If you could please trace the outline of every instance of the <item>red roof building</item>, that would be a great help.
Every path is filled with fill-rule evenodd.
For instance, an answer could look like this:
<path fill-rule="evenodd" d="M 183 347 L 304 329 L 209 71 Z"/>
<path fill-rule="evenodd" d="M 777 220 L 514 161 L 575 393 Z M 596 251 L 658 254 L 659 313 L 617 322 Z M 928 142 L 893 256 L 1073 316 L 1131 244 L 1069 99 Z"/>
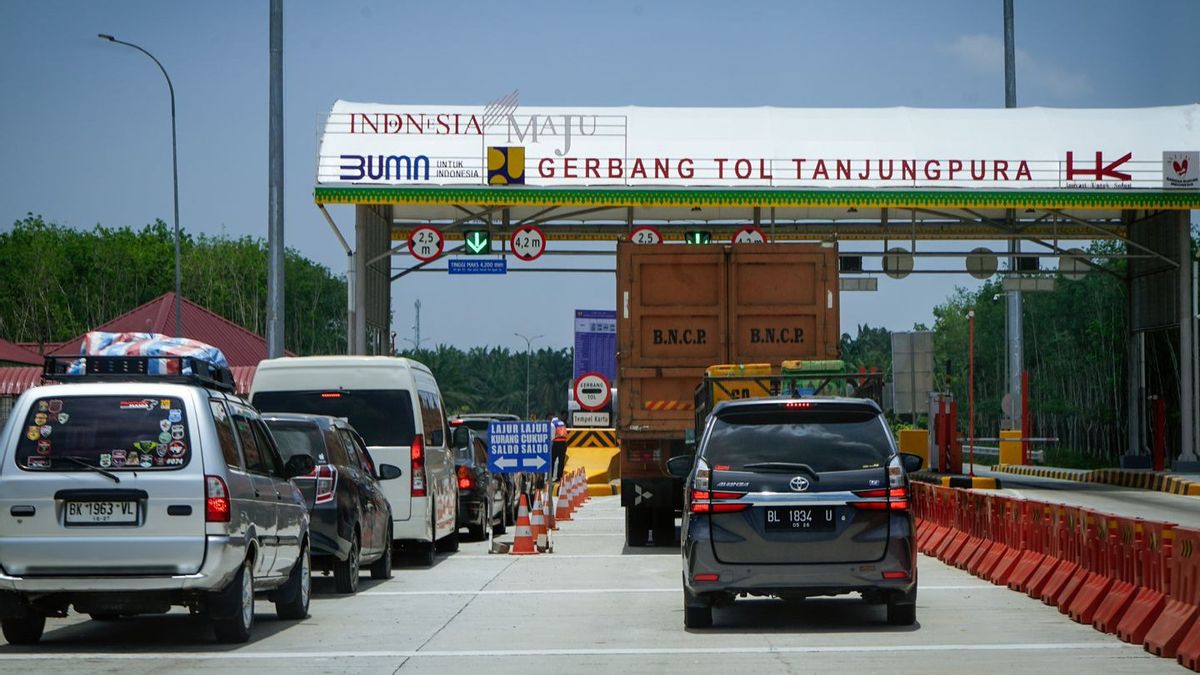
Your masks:
<path fill-rule="evenodd" d="M 21 365 L 41 365 L 43 361 L 42 357 L 36 353 L 20 346 L 15 343 L 0 338 L 0 366 Z"/>
<path fill-rule="evenodd" d="M 234 376 L 237 392 L 243 395 L 247 393 L 258 363 L 267 357 L 267 346 L 264 338 L 185 298 L 181 304 L 182 336 L 203 342 L 218 348 L 225 354 Z M 116 332 L 154 332 L 174 336 L 174 292 L 170 292 L 92 329 L 97 331 Z M 0 368 L 0 397 L 18 395 L 27 389 L 40 383 L 43 358 L 36 353 L 12 343 L 0 340 L 0 365 L 13 365 L 36 364 L 22 367 Z M 71 356 L 79 354 L 84 335 L 57 345 L 47 345 L 46 355 Z M 285 356 L 296 355 L 285 350 Z"/>
<path fill-rule="evenodd" d="M 267 346 L 264 338 L 185 298 L 181 306 L 182 336 L 203 342 L 218 348 L 224 353 L 231 367 L 244 366 L 254 366 L 267 357 Z M 152 332 L 175 336 L 174 292 L 169 292 L 155 299 L 92 329 L 96 331 L 115 332 Z M 80 335 L 47 352 L 48 355 L 66 356 L 79 354 L 84 335 Z M 289 356 L 295 356 L 290 352 L 284 352 Z"/>

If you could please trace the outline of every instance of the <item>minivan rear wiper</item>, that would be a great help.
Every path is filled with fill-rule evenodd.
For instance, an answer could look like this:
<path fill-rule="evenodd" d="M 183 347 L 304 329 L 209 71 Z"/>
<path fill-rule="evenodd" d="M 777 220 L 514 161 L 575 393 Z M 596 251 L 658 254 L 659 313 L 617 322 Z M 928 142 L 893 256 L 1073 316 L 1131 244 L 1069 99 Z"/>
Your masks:
<path fill-rule="evenodd" d="M 117 483 L 120 483 L 120 479 L 117 475 L 89 463 L 78 457 L 70 456 L 63 456 L 59 459 L 64 459 L 83 467 L 101 474 L 113 480 Z"/>
<path fill-rule="evenodd" d="M 802 471 L 811 475 L 815 481 L 820 481 L 820 476 L 809 464 L 800 463 L 772 461 L 770 462 L 760 462 L 745 464 L 743 469 L 759 469 L 781 471 Z"/>

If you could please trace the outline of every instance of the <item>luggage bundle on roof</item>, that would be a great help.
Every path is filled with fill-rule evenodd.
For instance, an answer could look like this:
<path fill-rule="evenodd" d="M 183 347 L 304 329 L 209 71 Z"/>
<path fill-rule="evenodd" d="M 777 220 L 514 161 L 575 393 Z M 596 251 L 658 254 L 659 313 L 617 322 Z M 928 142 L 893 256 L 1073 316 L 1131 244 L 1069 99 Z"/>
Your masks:
<path fill-rule="evenodd" d="M 117 333 L 94 331 L 87 333 L 81 347 L 81 357 L 46 357 L 43 375 L 45 379 L 56 380 L 90 379 L 121 380 L 149 378 L 202 384 L 233 392 L 234 381 L 226 358 L 220 349 L 202 342 L 185 338 L 175 338 L 156 333 Z"/>

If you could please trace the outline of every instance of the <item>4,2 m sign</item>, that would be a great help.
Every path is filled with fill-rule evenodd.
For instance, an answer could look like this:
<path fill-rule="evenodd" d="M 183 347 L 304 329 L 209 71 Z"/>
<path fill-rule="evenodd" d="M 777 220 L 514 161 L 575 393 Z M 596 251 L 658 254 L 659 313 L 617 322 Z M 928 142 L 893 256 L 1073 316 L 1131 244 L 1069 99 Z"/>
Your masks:
<path fill-rule="evenodd" d="M 513 231 L 510 242 L 512 251 L 515 257 L 522 261 L 529 262 L 536 260 L 546 251 L 546 238 L 544 232 L 535 225 L 526 225 L 517 228 Z"/>

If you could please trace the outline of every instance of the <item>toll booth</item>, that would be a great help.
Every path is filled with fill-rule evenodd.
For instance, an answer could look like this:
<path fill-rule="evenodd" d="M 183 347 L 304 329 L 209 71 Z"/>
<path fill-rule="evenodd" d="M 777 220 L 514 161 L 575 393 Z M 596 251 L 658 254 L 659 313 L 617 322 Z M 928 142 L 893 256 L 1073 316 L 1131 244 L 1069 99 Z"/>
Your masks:
<path fill-rule="evenodd" d="M 962 474 L 962 445 L 959 440 L 957 403 L 951 393 L 931 392 L 929 398 L 929 416 L 930 424 L 929 445 L 929 469 L 945 474 Z"/>

